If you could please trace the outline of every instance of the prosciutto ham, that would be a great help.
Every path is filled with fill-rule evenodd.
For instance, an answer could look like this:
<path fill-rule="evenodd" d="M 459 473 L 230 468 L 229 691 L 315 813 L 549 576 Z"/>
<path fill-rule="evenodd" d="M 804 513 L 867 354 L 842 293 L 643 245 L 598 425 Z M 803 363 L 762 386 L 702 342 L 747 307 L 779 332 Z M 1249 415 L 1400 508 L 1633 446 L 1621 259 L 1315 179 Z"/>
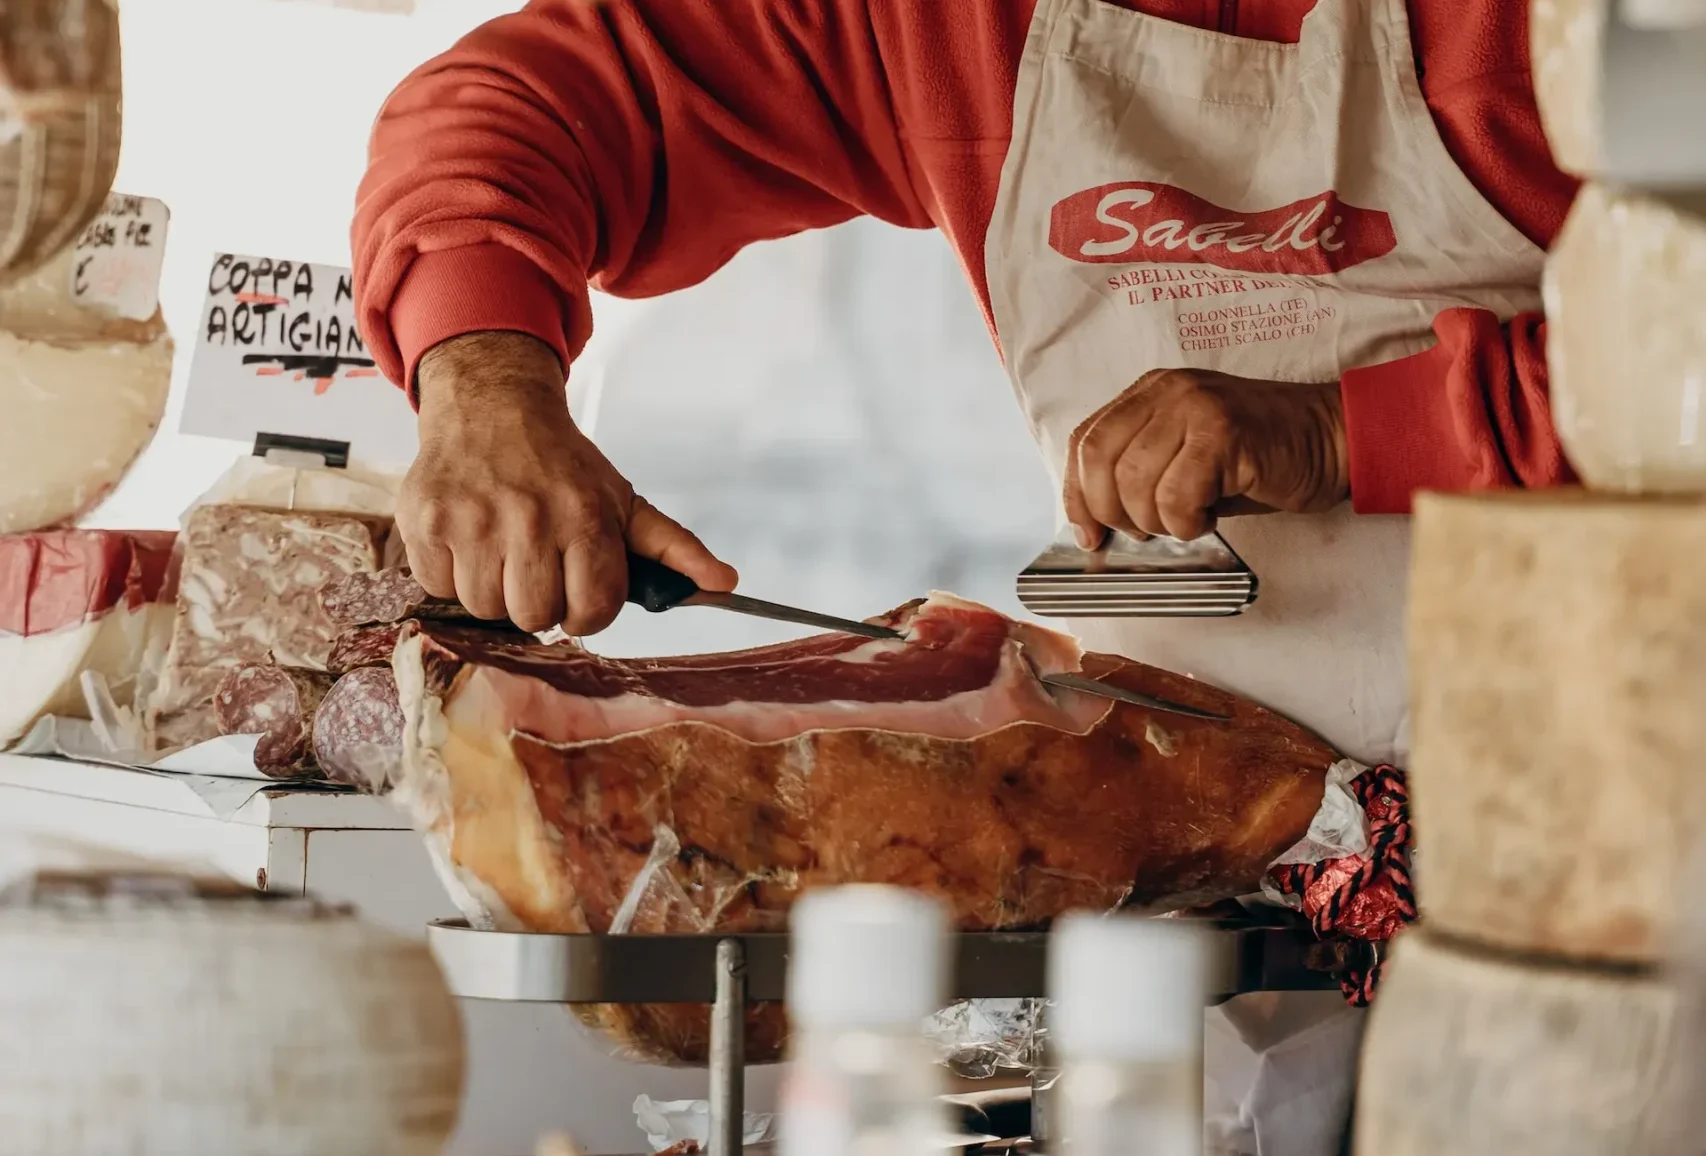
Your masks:
<path fill-rule="evenodd" d="M 1303 836 L 1322 799 L 1326 770 L 1339 756 L 1317 737 L 1255 705 L 1190 679 L 1115 657 L 1083 654 L 1072 638 L 939 594 L 883 617 L 906 636 L 889 642 L 832 634 L 738 653 L 623 661 L 440 621 L 408 622 L 393 659 L 405 731 L 396 794 L 425 833 L 454 896 L 476 926 L 547 932 L 687 932 L 783 930 L 793 898 L 811 886 L 886 881 L 944 897 L 961 929 L 1036 928 L 1069 908 L 1174 908 L 1253 891 L 1270 862 Z M 706 1008 L 678 1005 L 581 1008 L 631 1055 L 658 1061 L 703 1062 L 709 1029 Z M 1037 673 L 1080 672 L 1141 692 L 1233 716 L 1229 722 L 1202 721 L 1047 688 Z M 780 1008 L 756 1006 L 748 1017 L 748 1055 L 755 1061 L 777 1058 L 786 1026 Z"/>

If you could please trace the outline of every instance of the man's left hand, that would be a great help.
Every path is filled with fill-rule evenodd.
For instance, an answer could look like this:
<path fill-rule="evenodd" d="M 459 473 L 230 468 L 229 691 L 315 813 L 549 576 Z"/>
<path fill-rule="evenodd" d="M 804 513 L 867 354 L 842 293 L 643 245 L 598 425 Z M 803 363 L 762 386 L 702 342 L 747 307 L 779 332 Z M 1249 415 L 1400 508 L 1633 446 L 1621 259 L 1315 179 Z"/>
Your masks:
<path fill-rule="evenodd" d="M 1211 371 L 1175 369 L 1150 372 L 1075 429 L 1068 452 L 1065 505 L 1081 544 L 1093 548 L 1111 528 L 1140 536 L 1167 535 L 1189 541 L 1212 530 L 1218 515 L 1278 511 L 1305 513 L 1326 511 L 1349 496 L 1348 461 L 1338 383 L 1306 384 L 1245 379 Z"/>

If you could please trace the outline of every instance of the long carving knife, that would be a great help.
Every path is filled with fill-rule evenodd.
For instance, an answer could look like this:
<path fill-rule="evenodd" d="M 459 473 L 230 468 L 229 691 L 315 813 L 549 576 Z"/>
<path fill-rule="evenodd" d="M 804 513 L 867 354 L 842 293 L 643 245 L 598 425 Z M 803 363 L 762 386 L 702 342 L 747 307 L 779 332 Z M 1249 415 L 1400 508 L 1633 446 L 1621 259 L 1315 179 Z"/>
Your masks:
<path fill-rule="evenodd" d="M 731 593 L 702 591 L 691 579 L 654 560 L 629 553 L 627 601 L 655 614 L 682 606 L 707 606 L 761 618 L 876 639 L 897 640 L 905 638 L 904 633 L 885 626 L 832 616 Z M 1041 681 L 1055 687 L 1194 718 L 1224 721 L 1229 717 L 1166 701 L 1077 675 L 1065 674 L 1041 674 Z"/>

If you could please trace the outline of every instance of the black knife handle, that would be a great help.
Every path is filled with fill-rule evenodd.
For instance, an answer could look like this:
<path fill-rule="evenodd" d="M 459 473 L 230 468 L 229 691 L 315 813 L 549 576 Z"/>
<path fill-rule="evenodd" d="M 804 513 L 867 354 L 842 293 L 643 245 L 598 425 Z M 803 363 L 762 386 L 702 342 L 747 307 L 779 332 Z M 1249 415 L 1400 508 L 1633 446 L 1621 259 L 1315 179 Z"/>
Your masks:
<path fill-rule="evenodd" d="M 628 578 L 627 602 L 640 606 L 650 612 L 655 613 L 672 609 L 700 591 L 697 585 L 689 578 L 656 561 L 630 552 L 627 556 Z"/>

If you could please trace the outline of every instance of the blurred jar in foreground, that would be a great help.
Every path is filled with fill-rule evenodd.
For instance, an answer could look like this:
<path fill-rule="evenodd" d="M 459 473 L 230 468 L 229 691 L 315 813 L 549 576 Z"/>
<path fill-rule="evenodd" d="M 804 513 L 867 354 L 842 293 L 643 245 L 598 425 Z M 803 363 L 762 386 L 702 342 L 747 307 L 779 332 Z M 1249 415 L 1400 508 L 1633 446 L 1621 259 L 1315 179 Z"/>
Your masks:
<path fill-rule="evenodd" d="M 1064 1156 L 1200 1156 L 1202 1145 L 1203 1031 L 1210 946 L 1199 930 L 1177 920 L 1095 916 L 1074 915 L 1056 924 L 1049 959 L 1049 1030 L 1060 1073 L 1051 1096 L 1049 1130 Z"/>
<path fill-rule="evenodd" d="M 922 1025 L 947 1002 L 949 954 L 947 913 L 938 902 L 899 888 L 855 886 L 810 893 L 794 907 L 787 1003 L 792 1020 L 792 1047 L 780 1094 L 780 1156 L 923 1156 L 940 1152 L 951 1128 L 940 1098 L 942 1074 Z"/>
<path fill-rule="evenodd" d="M 1666 494 L 1706 493 L 1706 252 L 1706 203 L 1694 205 L 1629 194 L 1591 183 L 1583 189 L 1548 259 L 1543 284 L 1552 411 L 1565 451 L 1582 479 L 1594 489 L 1616 492 Z"/>

